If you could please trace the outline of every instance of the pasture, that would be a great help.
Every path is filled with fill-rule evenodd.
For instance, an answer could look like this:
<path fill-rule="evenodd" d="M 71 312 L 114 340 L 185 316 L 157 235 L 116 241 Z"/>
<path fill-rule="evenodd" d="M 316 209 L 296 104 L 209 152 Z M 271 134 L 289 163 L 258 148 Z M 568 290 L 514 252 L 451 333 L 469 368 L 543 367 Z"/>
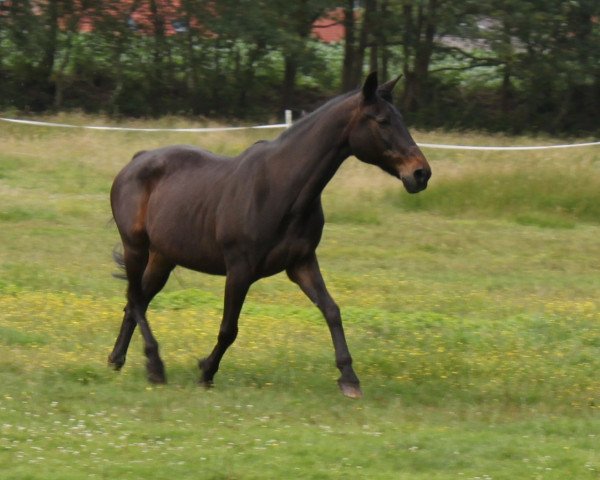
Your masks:
<path fill-rule="evenodd" d="M 318 254 L 329 290 L 341 308 L 348 339 L 365 397 L 357 402 L 342 397 L 335 383 L 337 376 L 329 332 L 319 312 L 283 274 L 254 284 L 241 313 L 239 338 L 225 356 L 213 390 L 199 389 L 197 362 L 214 344 L 221 315 L 223 279 L 177 269 L 147 312 L 167 369 L 168 385 L 152 386 L 146 382 L 141 337 L 136 330 L 125 367 L 118 374 L 105 366 L 122 318 L 125 282 L 114 279 L 111 252 L 119 239 L 109 209 L 108 194 L 113 177 L 136 151 L 174 143 L 189 143 L 231 156 L 258 139 L 277 135 L 277 130 L 200 134 L 86 131 L 1 124 L 0 131 L 0 466 L 2 479 L 278 479 L 283 478 L 454 479 L 599 479 L 600 465 L 600 149 L 594 148 L 524 152 L 472 152 L 423 149 L 434 171 L 429 189 L 410 197 L 398 181 L 375 168 L 349 159 L 323 193 L 326 224 Z M 551 139 L 414 131 L 416 142 L 506 145 L 554 143 Z M 193 126 L 181 119 L 167 118 L 155 122 L 135 121 L 138 126 Z M 110 123 L 99 117 L 67 116 L 50 119 L 70 123 Z"/>

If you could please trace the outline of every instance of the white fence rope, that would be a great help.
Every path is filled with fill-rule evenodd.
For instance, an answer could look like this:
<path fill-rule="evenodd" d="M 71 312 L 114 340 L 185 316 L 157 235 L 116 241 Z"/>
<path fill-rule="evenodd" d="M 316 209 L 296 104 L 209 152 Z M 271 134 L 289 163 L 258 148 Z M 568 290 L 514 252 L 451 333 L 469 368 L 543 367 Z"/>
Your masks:
<path fill-rule="evenodd" d="M 86 125 L 77 125 L 18 119 L 0 117 L 1 121 L 12 123 L 46 127 L 77 128 L 94 130 L 115 131 L 146 132 L 181 132 L 194 133 L 235 131 L 251 129 L 269 129 L 288 128 L 291 124 L 291 116 L 286 111 L 286 123 L 267 125 L 228 127 L 181 128 L 143 128 L 102 126 Z M 469 150 L 488 151 L 520 151 L 570 148 L 596 146 L 600 145 L 600 141 L 595 142 L 591 142 L 572 144 L 549 145 L 533 146 L 481 146 L 445 144 L 417 143 L 420 147 L 438 149 Z"/>
<path fill-rule="evenodd" d="M 193 133 L 231 131 L 250 129 L 260 129 L 285 128 L 289 126 L 287 123 L 280 124 L 251 126 L 229 127 L 214 127 L 192 128 L 145 128 L 123 127 L 100 126 L 88 125 L 77 125 L 17 119 L 7 118 L 0 117 L 0 120 L 11 123 L 48 127 L 72 128 L 76 128 L 96 130 L 121 131 L 156 132 L 188 132 Z"/>
<path fill-rule="evenodd" d="M 553 145 L 531 146 L 478 146 L 460 145 L 440 144 L 418 143 L 419 147 L 443 149 L 465 150 L 494 151 L 513 151 L 554 149 L 569 148 L 592 146 L 596 146 L 600 145 L 600 141 L 598 142 L 592 142 L 572 144 Z"/>

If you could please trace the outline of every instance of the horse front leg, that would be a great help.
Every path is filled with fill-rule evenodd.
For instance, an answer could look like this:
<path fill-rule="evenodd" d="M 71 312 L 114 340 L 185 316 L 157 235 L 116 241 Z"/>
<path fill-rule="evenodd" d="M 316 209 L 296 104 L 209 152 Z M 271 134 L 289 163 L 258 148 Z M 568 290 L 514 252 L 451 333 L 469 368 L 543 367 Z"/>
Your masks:
<path fill-rule="evenodd" d="M 207 387 L 211 387 L 213 383 L 213 378 L 218 370 L 222 358 L 226 351 L 236 339 L 238 332 L 238 319 L 247 293 L 251 284 L 250 276 L 247 269 L 239 268 L 228 270 L 225 287 L 223 316 L 216 344 L 209 356 L 199 361 L 199 367 L 202 373 L 200 383 Z"/>
<path fill-rule="evenodd" d="M 288 277 L 296 283 L 314 304 L 319 308 L 326 320 L 331 334 L 335 352 L 336 364 L 341 373 L 338 384 L 343 394 L 350 398 L 362 398 L 362 393 L 359 380 L 352 366 L 352 358 L 348 349 L 339 308 L 327 290 L 318 263 L 315 252 L 309 258 L 287 269 Z"/>

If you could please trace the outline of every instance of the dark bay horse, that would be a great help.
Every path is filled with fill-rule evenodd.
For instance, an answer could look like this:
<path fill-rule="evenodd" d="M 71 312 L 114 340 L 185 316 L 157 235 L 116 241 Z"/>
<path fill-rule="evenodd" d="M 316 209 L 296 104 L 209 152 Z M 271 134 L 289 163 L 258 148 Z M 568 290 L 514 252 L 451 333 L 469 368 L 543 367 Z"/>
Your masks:
<path fill-rule="evenodd" d="M 391 102 L 391 92 L 398 79 L 378 86 L 377 73 L 371 73 L 359 91 L 337 97 L 295 124 L 273 141 L 259 142 L 234 158 L 226 158 L 191 146 L 172 146 L 137 153 L 117 176 L 111 189 L 111 206 L 124 248 L 122 261 L 128 282 L 126 308 L 120 332 L 108 361 L 116 369 L 123 367 L 131 337 L 137 324 L 143 336 L 149 381 L 157 383 L 165 382 L 165 374 L 157 343 L 146 318 L 147 306 L 162 288 L 176 265 L 202 272 L 226 276 L 223 315 L 216 345 L 208 357 L 200 361 L 201 383 L 210 387 L 224 353 L 237 337 L 239 313 L 251 284 L 259 279 L 284 271 L 321 311 L 327 322 L 333 341 L 337 366 L 341 372 L 338 383 L 344 395 L 357 398 L 362 395 L 345 338 L 339 309 L 327 290 L 320 271 L 315 251 L 320 240 L 324 224 L 321 197 L 323 189 L 346 158 L 353 155 L 365 162 L 376 165 L 401 180 L 408 192 L 415 193 L 425 189 L 431 173 L 428 163 L 404 125 L 401 115 Z"/>

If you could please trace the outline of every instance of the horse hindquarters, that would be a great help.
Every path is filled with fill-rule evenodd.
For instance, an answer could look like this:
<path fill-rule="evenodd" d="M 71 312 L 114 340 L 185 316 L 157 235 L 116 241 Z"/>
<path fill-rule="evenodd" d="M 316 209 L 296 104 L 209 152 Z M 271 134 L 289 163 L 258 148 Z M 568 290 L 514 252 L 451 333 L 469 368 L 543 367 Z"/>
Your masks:
<path fill-rule="evenodd" d="M 158 352 L 158 344 L 153 335 L 146 317 L 146 311 L 151 300 L 164 286 L 174 266 L 155 252 L 151 252 L 146 227 L 147 208 L 151 191 L 151 183 L 139 179 L 139 173 L 130 163 L 115 179 L 111 192 L 111 204 L 115 221 L 121 237 L 124 249 L 123 262 L 128 283 L 126 307 L 122 325 L 113 350 L 109 357 L 109 363 L 117 369 L 121 368 L 125 362 L 128 347 L 136 326 L 139 325 L 145 344 L 144 350 L 148 359 L 147 368 L 149 380 L 155 383 L 165 382 L 164 366 Z"/>

